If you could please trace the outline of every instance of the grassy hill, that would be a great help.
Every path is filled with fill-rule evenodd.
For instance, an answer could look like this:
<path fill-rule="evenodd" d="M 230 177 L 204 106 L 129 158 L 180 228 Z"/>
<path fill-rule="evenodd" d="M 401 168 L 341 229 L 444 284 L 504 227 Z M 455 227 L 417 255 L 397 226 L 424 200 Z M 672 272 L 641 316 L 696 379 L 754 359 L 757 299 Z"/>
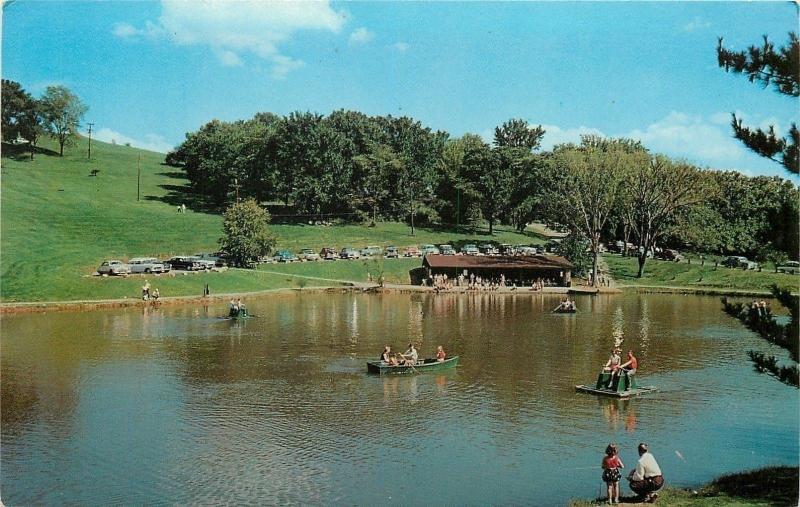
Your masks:
<path fill-rule="evenodd" d="M 124 279 L 89 276 L 104 259 L 126 259 L 138 256 L 168 257 L 174 255 L 216 250 L 221 232 L 221 215 L 188 209 L 185 214 L 177 213 L 176 207 L 183 202 L 190 206 L 182 173 L 163 164 L 164 155 L 124 146 L 92 141 L 92 160 L 87 159 L 87 140 L 82 138 L 77 145 L 66 149 L 64 158 L 57 156 L 57 146 L 46 138 L 41 144 L 42 151 L 31 161 L 25 153 L 16 153 L 13 146 L 3 145 L 0 216 L 0 298 L 3 302 L 96 299 L 135 297 L 142 283 L 139 277 Z M 279 237 L 278 247 L 296 251 L 303 246 L 318 249 L 325 245 L 361 247 L 371 244 L 405 246 L 414 244 L 479 242 L 491 240 L 516 244 L 539 242 L 531 236 L 505 232 L 489 236 L 420 229 L 411 237 L 409 227 L 400 223 L 384 223 L 374 227 L 355 225 L 332 226 L 274 225 L 273 229 Z M 296 274 L 343 280 L 357 274 L 357 280 L 365 280 L 368 267 L 364 262 L 359 269 L 342 261 L 315 267 L 293 266 L 278 268 L 287 275 L 235 270 L 225 272 L 159 278 L 154 284 L 165 296 L 201 294 L 204 283 L 209 283 L 214 292 L 241 292 L 297 286 Z M 384 268 L 392 281 L 401 281 L 409 261 L 387 261 Z M 137 201 L 137 166 L 141 171 L 140 199 Z M 311 286 L 324 283 L 306 278 L 301 284 Z"/>

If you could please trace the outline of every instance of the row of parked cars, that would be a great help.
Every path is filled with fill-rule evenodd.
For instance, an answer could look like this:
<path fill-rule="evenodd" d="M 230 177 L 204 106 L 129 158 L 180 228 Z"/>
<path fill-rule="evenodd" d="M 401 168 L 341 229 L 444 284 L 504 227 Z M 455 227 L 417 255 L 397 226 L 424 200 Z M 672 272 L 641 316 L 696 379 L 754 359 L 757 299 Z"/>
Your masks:
<path fill-rule="evenodd" d="M 420 247 L 414 246 L 407 247 L 402 250 L 395 246 L 388 246 L 385 250 L 378 246 L 368 246 L 360 250 L 346 246 L 340 250 L 332 247 L 324 247 L 318 253 L 309 248 L 304 248 L 297 254 L 287 250 L 280 250 L 273 258 L 263 260 L 267 262 L 290 262 L 332 260 L 347 260 L 379 257 L 388 258 L 411 257 L 420 257 L 427 255 L 530 255 L 538 253 L 538 248 L 526 245 L 513 246 L 508 244 L 495 245 L 487 243 L 482 245 L 468 244 L 463 246 L 459 253 L 452 245 L 446 244 L 437 245 L 431 244 L 425 244 Z"/>
<path fill-rule="evenodd" d="M 224 257 L 220 254 L 197 254 L 193 256 L 176 256 L 164 261 L 151 257 L 132 258 L 127 263 L 119 260 L 105 260 L 97 269 L 98 274 L 103 275 L 154 274 L 160 274 L 167 273 L 174 269 L 186 271 L 202 271 L 225 265 Z"/>

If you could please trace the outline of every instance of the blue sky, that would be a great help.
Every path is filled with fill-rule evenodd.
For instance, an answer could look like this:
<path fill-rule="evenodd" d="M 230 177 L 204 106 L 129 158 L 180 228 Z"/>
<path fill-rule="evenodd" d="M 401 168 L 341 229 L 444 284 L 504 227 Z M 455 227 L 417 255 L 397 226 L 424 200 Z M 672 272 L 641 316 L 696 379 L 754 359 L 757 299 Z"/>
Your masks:
<path fill-rule="evenodd" d="M 545 147 L 576 139 L 583 132 L 639 138 L 652 150 L 687 159 L 702 166 L 740 170 L 748 174 L 788 174 L 778 165 L 752 154 L 730 136 L 730 113 L 737 110 L 750 124 L 775 124 L 783 131 L 797 118 L 798 102 L 718 69 L 715 50 L 717 36 L 724 36 L 728 46 L 743 49 L 767 34 L 781 46 L 798 24 L 797 8 L 788 2 L 613 2 L 443 2 L 333 2 L 295 3 L 194 1 L 64 2 L 19 0 L 3 9 L 2 76 L 19 82 L 36 96 L 49 84 L 66 84 L 90 106 L 84 121 L 94 123 L 97 138 L 165 151 L 211 119 L 236 120 L 264 111 L 286 114 L 297 109 L 326 113 L 341 107 L 376 114 L 408 115 L 457 137 L 469 131 L 490 138 L 495 125 L 516 116 L 546 127 Z"/>

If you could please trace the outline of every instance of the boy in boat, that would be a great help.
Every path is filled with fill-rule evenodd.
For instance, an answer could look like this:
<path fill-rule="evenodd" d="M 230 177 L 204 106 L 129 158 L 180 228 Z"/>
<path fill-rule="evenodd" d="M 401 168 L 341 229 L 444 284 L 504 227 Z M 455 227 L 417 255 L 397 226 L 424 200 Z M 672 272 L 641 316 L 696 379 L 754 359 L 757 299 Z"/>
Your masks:
<path fill-rule="evenodd" d="M 603 371 L 610 371 L 611 375 L 610 380 L 606 387 L 610 388 L 612 386 L 615 374 L 619 368 L 621 363 L 621 359 L 620 355 L 621 349 L 615 347 L 612 351 L 610 358 L 607 362 L 603 367 Z"/>
<path fill-rule="evenodd" d="M 618 370 L 619 371 L 623 372 L 629 377 L 633 376 L 636 372 L 638 366 L 638 362 L 637 358 L 633 355 L 632 350 L 629 350 L 627 354 L 627 360 L 625 363 L 621 364 Z M 612 371 L 612 380 L 614 375 Z"/>
<path fill-rule="evenodd" d="M 414 343 L 409 343 L 408 350 L 404 353 L 400 355 L 402 358 L 402 365 L 406 365 L 413 366 L 417 364 L 418 357 L 418 353 L 416 349 L 413 344 Z"/>

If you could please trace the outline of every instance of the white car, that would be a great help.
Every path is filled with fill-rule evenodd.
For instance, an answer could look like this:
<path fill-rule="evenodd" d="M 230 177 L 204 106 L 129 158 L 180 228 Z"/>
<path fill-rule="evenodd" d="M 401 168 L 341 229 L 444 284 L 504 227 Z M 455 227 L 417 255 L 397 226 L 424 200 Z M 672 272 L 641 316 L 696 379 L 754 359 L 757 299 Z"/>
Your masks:
<path fill-rule="evenodd" d="M 161 262 L 154 258 L 133 258 L 128 263 L 131 273 L 164 273 L 170 271 L 170 266 Z"/>
<path fill-rule="evenodd" d="M 301 250 L 297 257 L 302 261 L 317 261 L 321 260 L 320 255 L 315 252 L 311 249 L 306 248 Z"/>
<path fill-rule="evenodd" d="M 214 260 L 203 258 L 197 255 L 193 256 L 187 257 L 187 259 L 200 265 L 202 269 L 206 270 L 210 270 L 216 267 L 216 263 Z"/>
<path fill-rule="evenodd" d="M 97 268 L 97 272 L 102 275 L 102 274 L 113 275 L 127 275 L 131 273 L 131 270 L 129 266 L 121 261 L 117 260 L 109 260 L 104 262 Z"/>

